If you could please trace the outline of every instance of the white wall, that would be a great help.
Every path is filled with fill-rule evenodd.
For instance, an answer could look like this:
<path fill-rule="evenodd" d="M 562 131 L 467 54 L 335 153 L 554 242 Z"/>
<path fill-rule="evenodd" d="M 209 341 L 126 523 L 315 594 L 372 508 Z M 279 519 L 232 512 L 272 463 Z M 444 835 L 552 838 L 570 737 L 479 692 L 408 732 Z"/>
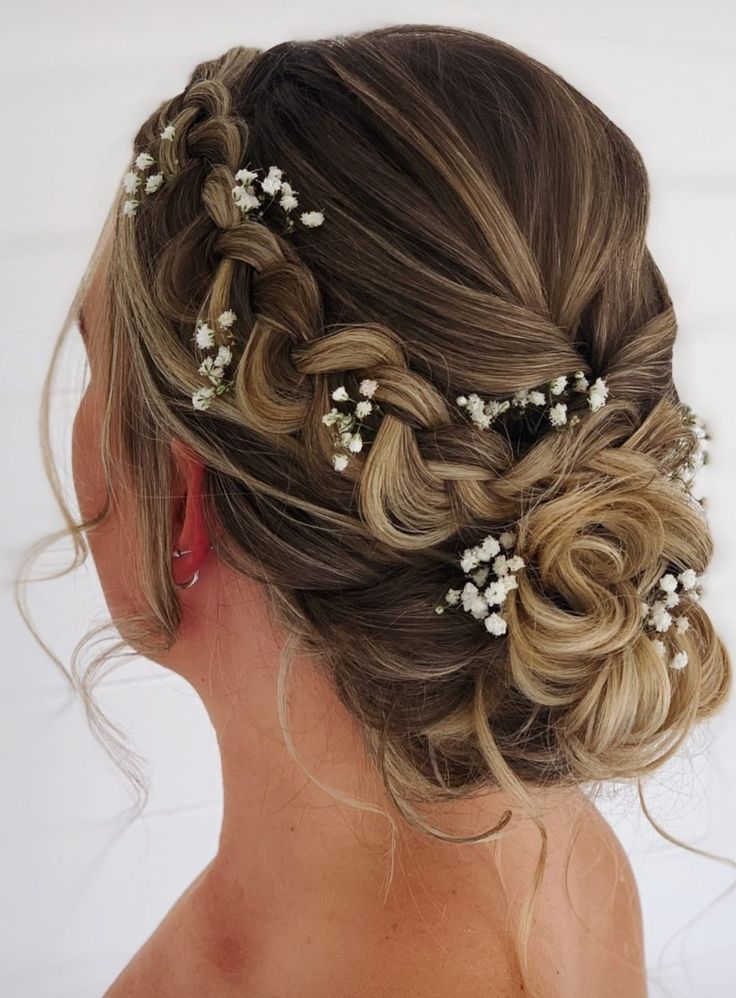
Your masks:
<path fill-rule="evenodd" d="M 182 680 L 141 659 L 122 665 L 100 690 L 101 705 L 151 764 L 152 796 L 143 818 L 121 833 L 115 817 L 131 802 L 122 779 L 90 733 L 80 704 L 68 696 L 66 682 L 28 633 L 11 600 L 9 580 L 22 550 L 42 532 L 59 525 L 41 467 L 37 433 L 37 406 L 51 346 L 130 152 L 136 126 L 160 100 L 180 90 L 192 65 L 237 43 L 267 46 L 288 37 L 310 37 L 400 21 L 447 23 L 478 28 L 520 47 L 549 64 L 600 105 L 635 140 L 648 165 L 653 193 L 649 244 L 668 281 L 681 323 L 674 364 L 681 394 L 712 426 L 714 464 L 701 474 L 718 551 L 707 578 L 704 603 L 730 648 L 736 648 L 731 602 L 736 525 L 727 515 L 736 480 L 736 446 L 731 429 L 734 359 L 734 232 L 736 228 L 736 141 L 734 137 L 734 9 L 728 0 L 611 2 L 500 0 L 489 6 L 464 2 L 362 4 L 360 14 L 320 0 L 304 6 L 288 0 L 275 5 L 161 0 L 157 3 L 32 0 L 3 9 L 1 31 L 2 232 L 0 236 L 4 362 L 0 371 L 5 470 L 0 521 L 4 660 L 0 760 L 2 765 L 0 995 L 15 998 L 92 998 L 99 996 L 215 850 L 221 810 L 218 762 L 213 736 L 200 703 Z M 697 917 L 736 877 L 733 869 L 678 849 L 655 835 L 640 815 L 633 790 L 612 790 L 602 809 L 629 850 L 641 889 L 652 996 L 723 998 L 736 990 L 736 892 Z M 736 719 L 733 699 L 719 717 L 696 735 L 677 761 L 649 781 L 647 798 L 655 816 L 669 831 L 704 849 L 736 855 Z M 46 640 L 65 660 L 93 617 L 101 620 L 105 608 L 93 569 L 30 589 L 31 607 Z M 70 356 L 66 423 L 60 422 L 59 447 L 68 470 L 68 438 L 82 353 Z M 48 571 L 65 563 L 64 551 L 42 564 Z"/>

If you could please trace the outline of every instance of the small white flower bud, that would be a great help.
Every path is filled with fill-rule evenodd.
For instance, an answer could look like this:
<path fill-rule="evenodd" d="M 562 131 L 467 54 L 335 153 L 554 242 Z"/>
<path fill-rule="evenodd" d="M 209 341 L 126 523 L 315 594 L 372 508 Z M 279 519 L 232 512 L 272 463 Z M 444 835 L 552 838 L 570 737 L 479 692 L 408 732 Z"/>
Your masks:
<path fill-rule="evenodd" d="M 145 152 L 141 152 L 136 158 L 135 163 L 137 169 L 142 170 L 146 169 L 154 163 L 154 158 L 149 154 Z"/>
<path fill-rule="evenodd" d="M 316 227 L 322 224 L 324 220 L 324 216 L 322 212 L 316 211 L 301 213 L 301 220 L 304 225 L 310 227 Z"/>
<path fill-rule="evenodd" d="M 510 531 L 505 531 L 499 535 L 499 541 L 502 547 L 506 550 L 512 549 L 516 541 L 516 537 L 514 533 Z"/>
<path fill-rule="evenodd" d="M 548 416 L 553 426 L 559 426 L 564 425 L 567 421 L 567 405 L 564 403 L 558 403 L 550 409 Z"/>
<path fill-rule="evenodd" d="M 549 383 L 550 394 L 557 395 L 563 392 L 567 384 L 567 376 L 560 376 Z"/>
<path fill-rule="evenodd" d="M 678 651 L 673 657 L 670 663 L 671 668 L 679 670 L 685 668 L 688 663 L 688 655 L 686 651 Z"/>
<path fill-rule="evenodd" d="M 507 632 L 507 625 L 505 619 L 499 614 L 494 612 L 484 619 L 484 624 L 488 631 L 495 636 L 499 636 Z"/>

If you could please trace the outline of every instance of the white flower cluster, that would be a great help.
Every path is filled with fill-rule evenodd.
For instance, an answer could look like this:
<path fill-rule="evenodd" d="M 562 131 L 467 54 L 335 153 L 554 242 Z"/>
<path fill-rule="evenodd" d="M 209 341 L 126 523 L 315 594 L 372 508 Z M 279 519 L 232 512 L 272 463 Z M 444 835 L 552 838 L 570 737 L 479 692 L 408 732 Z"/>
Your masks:
<path fill-rule="evenodd" d="M 682 612 L 675 620 L 669 611 L 682 603 L 683 596 L 698 601 L 700 597 L 698 576 L 693 569 L 687 569 L 676 576 L 672 573 L 666 573 L 659 580 L 658 585 L 662 595 L 651 603 L 641 600 L 641 610 L 644 626 L 653 628 L 660 633 L 666 633 L 672 625 L 678 634 L 683 634 L 690 628 L 690 622 Z M 668 663 L 674 669 L 684 668 L 689 663 L 686 651 L 678 651 Z M 667 653 L 665 643 L 656 637 L 652 642 L 664 659 Z M 681 587 L 681 592 L 677 593 L 678 583 Z"/>
<path fill-rule="evenodd" d="M 350 453 L 356 453 L 362 450 L 363 440 L 360 432 L 363 420 L 373 411 L 380 411 L 380 406 L 371 400 L 378 386 L 377 380 L 365 379 L 360 382 L 359 391 L 363 398 L 359 400 L 352 400 L 343 384 L 333 391 L 331 396 L 334 401 L 351 401 L 354 405 L 354 411 L 350 413 L 343 413 L 333 406 L 329 412 L 323 414 L 322 419 L 324 424 L 333 428 L 335 452 L 331 460 L 336 471 L 343 471 L 347 466 Z"/>
<path fill-rule="evenodd" d="M 507 623 L 502 614 L 492 607 L 503 605 L 510 590 L 518 587 L 515 573 L 526 564 L 521 557 L 501 553 L 501 547 L 506 552 L 512 552 L 516 539 L 515 534 L 505 530 L 497 539 L 488 534 L 478 545 L 465 549 L 460 560 L 460 566 L 469 578 L 462 589 L 449 589 L 445 596 L 446 605 L 454 606 L 462 604 L 464 610 L 469 612 L 477 619 L 482 619 L 487 630 L 494 636 L 504 635 L 507 630 Z M 491 567 L 496 577 L 486 586 Z M 446 608 L 445 604 L 435 607 L 436 613 L 442 613 Z"/>
<path fill-rule="evenodd" d="M 131 169 L 126 172 L 123 179 L 123 188 L 127 194 L 136 196 L 143 183 L 143 173 L 154 164 L 155 160 L 148 152 L 141 152 L 136 158 L 134 163 L 135 169 Z M 164 178 L 161 172 L 149 174 L 141 193 L 149 194 L 154 193 L 160 188 Z M 124 201 L 121 213 L 125 216 L 132 217 L 136 215 L 141 199 L 131 196 Z M 175 133 L 174 126 L 169 124 L 160 132 L 160 138 L 165 141 L 173 141 Z"/>
<path fill-rule="evenodd" d="M 225 392 L 231 387 L 233 382 L 224 380 L 224 368 L 232 361 L 232 353 L 230 345 L 216 343 L 215 332 L 205 321 L 199 319 L 193 339 L 200 350 L 212 349 L 217 346 L 217 355 L 205 357 L 198 369 L 198 373 L 208 378 L 212 385 L 197 390 L 192 396 L 193 407 L 197 410 L 204 410 L 210 407 L 212 398 Z M 230 308 L 218 315 L 217 324 L 225 333 L 231 344 L 233 336 L 230 328 L 238 317 Z"/>
<path fill-rule="evenodd" d="M 576 371 L 570 378 L 572 384 L 568 383 L 568 376 L 561 376 L 547 383 L 545 391 L 537 389 L 522 389 L 514 392 L 508 399 L 483 401 L 477 394 L 461 395 L 456 398 L 456 403 L 467 410 L 473 422 L 483 429 L 487 429 L 500 414 L 511 409 L 524 411 L 529 406 L 549 407 L 548 414 L 549 421 L 557 429 L 565 425 L 573 426 L 581 419 L 577 413 L 569 417 L 567 412 L 570 399 L 569 392 L 587 392 L 590 411 L 596 411 L 606 403 L 609 391 L 604 379 L 599 377 L 591 386 L 583 371 Z M 564 394 L 566 400 L 553 403 L 554 398 Z"/>
<path fill-rule="evenodd" d="M 238 183 L 232 189 L 233 200 L 245 215 L 254 210 L 258 218 L 262 218 L 266 194 L 270 199 L 265 207 L 269 207 L 276 195 L 280 194 L 278 203 L 285 213 L 287 218 L 286 231 L 292 231 L 294 227 L 290 213 L 298 204 L 297 193 L 283 177 L 283 170 L 275 166 L 270 166 L 267 174 L 262 180 L 258 180 L 258 171 L 244 168 L 237 171 L 235 178 Z M 299 214 L 302 224 L 308 227 L 317 227 L 324 222 L 324 213 L 320 211 L 310 211 Z M 258 193 L 254 186 L 255 182 L 259 183 L 262 193 Z"/>

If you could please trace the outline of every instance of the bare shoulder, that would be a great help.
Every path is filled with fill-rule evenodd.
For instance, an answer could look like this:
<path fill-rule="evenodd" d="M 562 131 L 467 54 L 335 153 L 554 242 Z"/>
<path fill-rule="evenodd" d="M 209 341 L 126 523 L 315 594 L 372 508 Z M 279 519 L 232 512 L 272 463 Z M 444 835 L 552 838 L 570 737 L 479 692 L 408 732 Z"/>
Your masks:
<path fill-rule="evenodd" d="M 550 822 L 548 849 L 549 870 L 538 897 L 537 917 L 533 918 L 529 949 L 532 981 L 540 995 L 561 998 L 573 995 L 594 995 L 599 998 L 646 998 L 647 993 L 641 905 L 634 871 L 624 848 L 613 830 L 594 805 L 580 794 L 574 812 L 561 811 L 559 823 Z M 526 885 L 532 882 L 533 868 L 528 864 L 522 871 L 524 887 L 519 886 L 519 897 L 526 896 Z M 515 906 L 518 924 L 519 907 Z M 534 863 L 538 854 L 533 850 Z"/>
<path fill-rule="evenodd" d="M 386 904 L 358 905 L 352 892 L 334 896 L 325 907 L 299 910 L 266 925 L 264 906 L 253 907 L 231 892 L 227 875 L 198 878 L 106 993 L 105 998 L 152 998 L 166 992 L 179 998 L 270 996 L 299 993 L 300 998 L 341 998 L 350 993 L 366 998 L 518 998 L 528 995 L 517 966 L 514 941 L 522 904 L 532 883 L 541 839 L 534 824 L 519 826 L 495 853 L 428 845 L 414 856 L 415 867 L 424 874 L 410 877 Z M 618 838 L 594 805 L 586 800 L 574 815 L 561 810 L 550 818 L 547 867 L 534 907 L 529 940 L 529 979 L 535 994 L 550 998 L 594 995 L 598 998 L 646 998 L 641 906 L 632 866 Z"/>
<path fill-rule="evenodd" d="M 532 885 L 542 839 L 536 826 L 529 821 L 495 850 L 495 862 L 489 862 L 489 853 L 467 851 L 461 862 L 444 861 L 427 880 L 427 891 L 403 902 L 400 929 L 392 919 L 384 920 L 369 949 L 370 958 L 360 970 L 367 975 L 369 965 L 381 968 L 380 979 L 364 977 L 356 992 L 371 998 L 445 998 L 448 994 L 458 998 L 529 998 L 518 964 L 514 943 L 522 908 Z M 535 995 L 545 998 L 647 998 L 641 906 L 633 869 L 619 838 L 594 805 L 581 794 L 574 807 L 562 808 L 547 821 L 549 838 L 546 870 L 533 908 L 528 951 L 528 981 Z"/>
<path fill-rule="evenodd" d="M 189 959 L 192 953 L 190 942 L 193 924 L 192 913 L 197 907 L 195 900 L 204 883 L 209 867 L 205 868 L 177 900 L 151 935 L 142 945 L 104 993 L 103 998 L 157 998 L 162 994 L 175 995 L 179 998 L 202 993 L 191 990 L 195 984 Z"/>
<path fill-rule="evenodd" d="M 646 998 L 647 992 L 642 913 L 639 892 L 631 862 L 617 835 L 593 803 L 580 795 L 575 819 L 570 822 L 570 851 L 566 846 L 554 860 L 557 877 L 552 878 L 552 906 L 550 913 L 555 924 L 563 926 L 568 938 L 576 941 L 579 955 L 577 966 L 573 966 L 570 984 L 578 987 L 581 994 L 594 994 L 599 998 Z"/>

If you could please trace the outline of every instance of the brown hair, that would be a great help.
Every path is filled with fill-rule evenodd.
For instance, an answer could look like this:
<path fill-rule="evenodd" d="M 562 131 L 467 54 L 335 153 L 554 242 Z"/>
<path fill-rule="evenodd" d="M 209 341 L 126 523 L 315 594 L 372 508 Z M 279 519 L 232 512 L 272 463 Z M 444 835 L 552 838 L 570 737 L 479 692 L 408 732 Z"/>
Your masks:
<path fill-rule="evenodd" d="M 218 558 L 266 584 L 274 613 L 291 636 L 282 665 L 286 675 L 295 648 L 316 650 L 359 727 L 399 814 L 425 833 L 453 840 L 416 808 L 501 787 L 533 814 L 527 787 L 565 787 L 622 779 L 640 780 L 673 754 L 695 725 L 722 707 L 732 682 L 729 656 L 701 605 L 688 610 L 691 628 L 675 640 L 690 656 L 686 669 L 670 671 L 641 627 L 640 601 L 666 570 L 704 572 L 712 554 L 712 538 L 699 504 L 671 476 L 697 447 L 671 378 L 676 319 L 664 281 L 645 244 L 649 188 L 642 159 L 628 138 L 590 101 L 548 68 L 508 45 L 473 31 L 438 26 L 401 25 L 335 38 L 277 44 L 266 51 L 238 46 L 196 67 L 184 90 L 157 108 L 135 135 L 135 151 L 157 152 L 172 170 L 161 189 L 142 203 L 134 220 L 121 216 L 122 191 L 107 221 L 114 229 L 110 292 L 109 408 L 103 429 L 107 455 L 112 431 L 138 500 L 139 569 L 149 612 L 116 623 L 137 650 L 167 648 L 176 640 L 181 610 L 171 575 L 171 439 L 184 440 L 206 463 L 207 518 Z M 569 432 L 509 433 L 475 428 L 454 401 L 462 392 L 507 396 L 577 370 L 607 379 L 609 402 Z M 468 614 L 433 612 L 449 586 L 456 584 L 459 552 L 486 534 L 518 530 L 516 551 L 527 563 L 507 601 L 508 634 L 494 638 Z M 247 165 L 265 170 L 274 163 L 326 218 L 321 229 L 296 229 L 288 238 L 240 215 L 231 198 L 235 171 Z M 191 393 L 201 386 L 191 340 L 195 319 L 229 307 L 238 315 L 234 391 L 203 412 L 192 409 Z M 376 378 L 383 416 L 342 474 L 332 469 L 332 437 L 321 420 L 339 383 L 354 396 L 361 377 Z M 543 838 L 540 862 L 523 918 L 522 973 L 533 902 L 545 867 L 545 823 L 536 817 Z M 90 679 L 110 656 L 103 653 L 79 682 L 96 728 L 111 741 L 90 694 Z M 77 524 L 64 512 L 78 551 L 107 508 L 96 521 Z M 158 137 L 168 122 L 177 130 L 171 154 Z M 508 812 L 497 827 L 465 841 L 490 841 L 504 827 Z"/>

